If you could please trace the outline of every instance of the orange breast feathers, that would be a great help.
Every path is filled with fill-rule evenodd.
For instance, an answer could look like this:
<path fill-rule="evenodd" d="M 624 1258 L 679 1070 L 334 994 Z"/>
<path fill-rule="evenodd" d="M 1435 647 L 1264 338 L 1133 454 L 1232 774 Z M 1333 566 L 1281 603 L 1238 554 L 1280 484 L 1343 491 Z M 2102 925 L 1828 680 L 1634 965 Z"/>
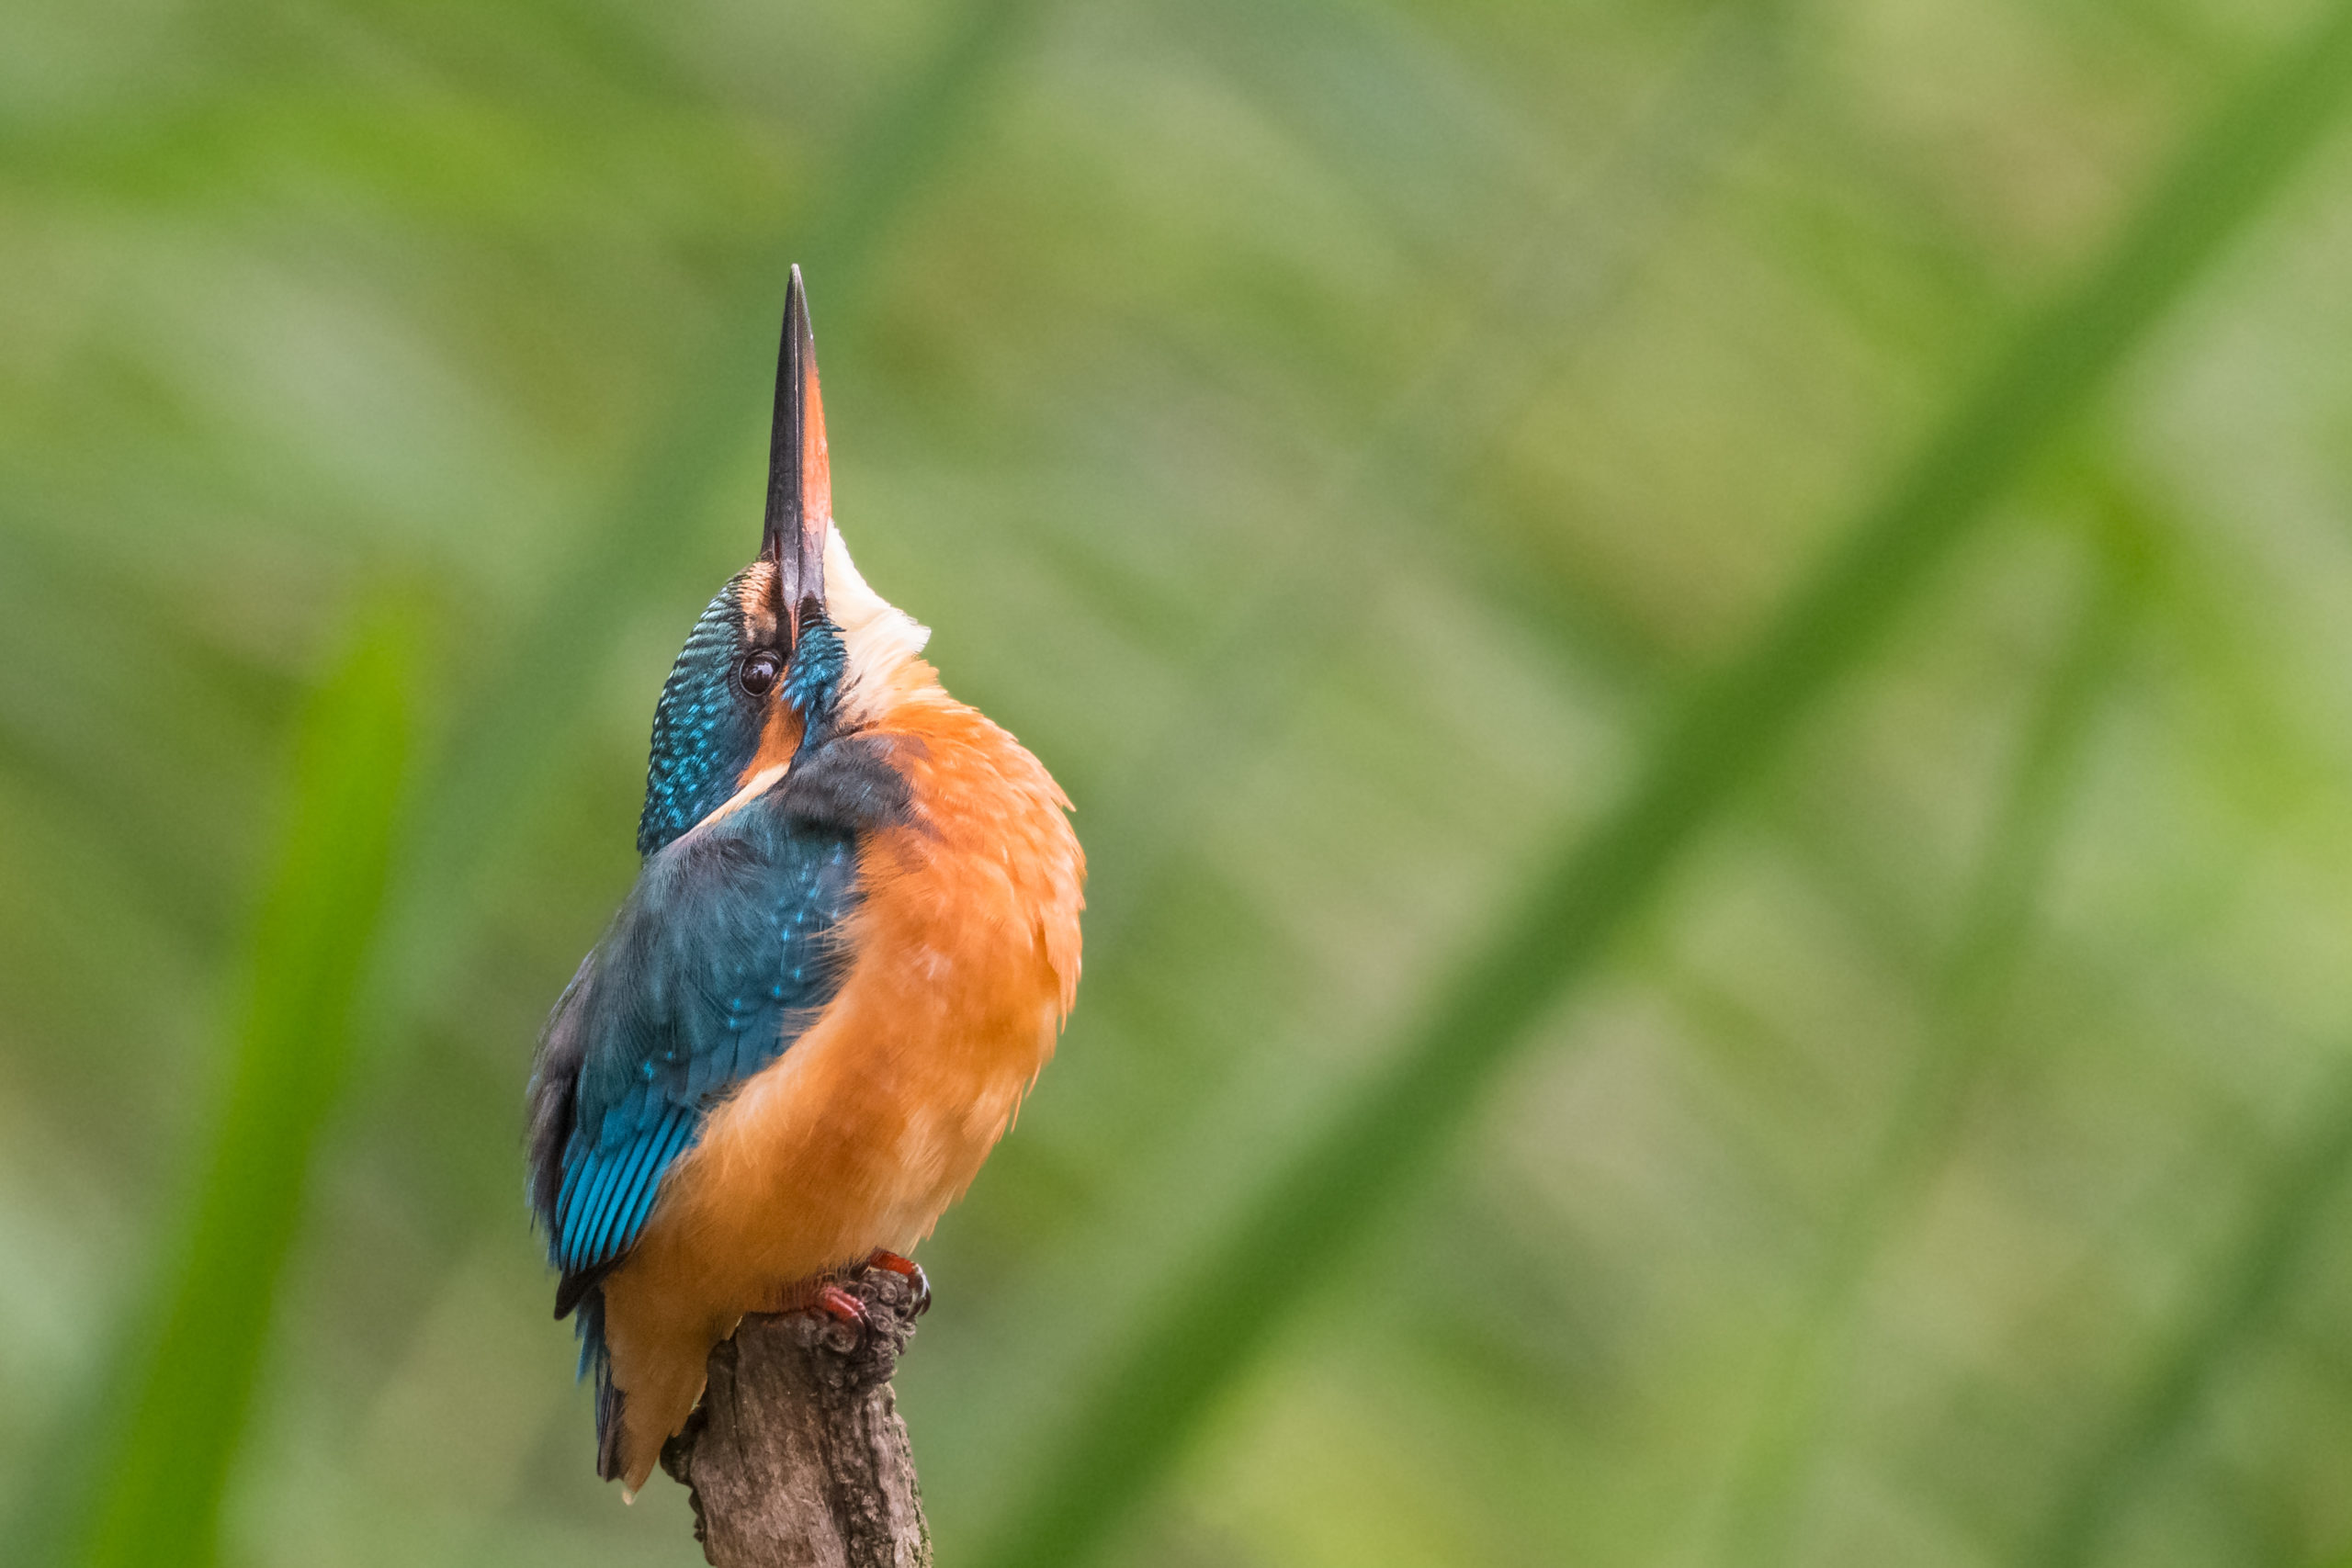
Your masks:
<path fill-rule="evenodd" d="M 899 692 L 865 733 L 888 737 L 916 807 L 910 824 L 876 830 L 860 849 L 862 903 L 842 925 L 853 964 L 834 1002 L 783 1055 L 708 1114 L 697 1143 L 664 1177 L 659 1200 L 634 1249 L 604 1283 L 614 1382 L 624 1395 L 624 1477 L 632 1492 L 699 1395 L 707 1352 L 746 1312 L 776 1309 L 793 1284 L 884 1249 L 909 1254 L 970 1183 L 1052 1051 L 1078 981 L 1083 856 L 1064 815 L 1069 803 L 1042 765 L 1007 733 L 928 681 Z"/>

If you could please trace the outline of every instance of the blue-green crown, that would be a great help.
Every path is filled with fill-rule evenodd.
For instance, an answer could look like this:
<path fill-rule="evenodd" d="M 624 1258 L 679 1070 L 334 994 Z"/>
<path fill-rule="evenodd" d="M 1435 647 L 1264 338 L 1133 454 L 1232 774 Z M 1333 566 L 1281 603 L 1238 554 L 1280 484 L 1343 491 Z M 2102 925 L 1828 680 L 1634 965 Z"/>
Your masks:
<path fill-rule="evenodd" d="M 734 677 L 745 637 L 745 619 L 739 602 L 741 573 L 717 594 L 697 620 L 663 685 L 654 716 L 646 792 L 637 841 L 641 857 L 652 855 L 727 800 L 757 751 L 763 718 L 759 705 L 741 690 Z"/>

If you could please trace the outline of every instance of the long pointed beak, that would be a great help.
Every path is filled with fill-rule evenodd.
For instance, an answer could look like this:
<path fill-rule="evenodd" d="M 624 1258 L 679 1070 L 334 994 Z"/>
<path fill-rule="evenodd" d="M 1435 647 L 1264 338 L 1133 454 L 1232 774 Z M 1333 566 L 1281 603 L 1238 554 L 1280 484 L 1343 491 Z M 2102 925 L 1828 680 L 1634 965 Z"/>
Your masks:
<path fill-rule="evenodd" d="M 797 265 L 792 267 L 783 323 L 773 417 L 763 555 L 776 566 L 777 613 L 796 647 L 802 626 L 824 611 L 823 558 L 831 515 L 830 468 L 816 357 L 802 276 Z"/>

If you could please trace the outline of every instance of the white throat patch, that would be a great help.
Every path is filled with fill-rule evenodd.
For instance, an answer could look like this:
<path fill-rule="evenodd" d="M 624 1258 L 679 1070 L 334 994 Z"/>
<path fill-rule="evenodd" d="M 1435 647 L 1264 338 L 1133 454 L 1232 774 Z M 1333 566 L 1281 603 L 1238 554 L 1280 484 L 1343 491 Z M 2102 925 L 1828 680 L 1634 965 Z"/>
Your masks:
<path fill-rule="evenodd" d="M 842 633 L 846 656 L 845 680 L 840 699 L 844 715 L 854 722 L 876 717 L 899 672 L 920 656 L 928 640 L 930 630 L 877 595 L 860 575 L 836 525 L 828 530 L 824 569 L 826 611 Z"/>

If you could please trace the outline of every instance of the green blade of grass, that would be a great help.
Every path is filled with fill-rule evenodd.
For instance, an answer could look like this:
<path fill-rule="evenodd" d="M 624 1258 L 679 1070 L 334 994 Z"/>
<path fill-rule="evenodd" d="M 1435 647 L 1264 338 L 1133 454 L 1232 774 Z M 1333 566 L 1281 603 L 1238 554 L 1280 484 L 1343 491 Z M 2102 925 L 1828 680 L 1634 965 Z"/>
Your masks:
<path fill-rule="evenodd" d="M 1871 1268 L 1944 1161 L 1970 1089 L 1992 1043 L 2011 975 L 2027 943 L 2102 700 L 2109 690 L 2143 586 L 2125 546 L 2111 545 L 2103 552 L 2087 602 L 2030 716 L 2018 758 L 1967 895 L 1950 952 L 1928 983 L 1933 1009 L 1920 1058 L 1912 1066 L 1885 1131 L 1835 1222 L 1824 1257 L 1767 1379 L 1764 1400 L 1731 1484 L 1716 1540 L 1717 1560 L 1764 1568 L 1787 1559 L 1823 1429 L 1838 1391 L 1839 1357 L 1848 1346 Z"/>
<path fill-rule="evenodd" d="M 282 1268 L 301 1213 L 311 1152 L 345 1073 L 358 990 L 378 924 L 410 738 L 414 630 L 406 615 L 372 615 L 346 658 L 311 700 L 300 726 L 287 828 L 256 918 L 225 1090 L 177 1244 L 163 1250 L 177 1259 L 116 1380 L 115 1426 L 84 1514 L 65 1533 L 78 1544 L 71 1560 L 92 1568 L 142 1568 L 212 1562 L 221 1495 L 248 1415 Z"/>
<path fill-rule="evenodd" d="M 2251 1206 L 2247 1222 L 2226 1255 L 2198 1276 L 2204 1288 L 2185 1314 L 2181 1329 L 2145 1369 L 2118 1418 L 2064 1487 L 2035 1544 L 2018 1559 L 2033 1568 L 2074 1568 L 2091 1560 L 2104 1535 L 2167 1448 L 2190 1426 L 2230 1357 L 2259 1334 L 2290 1284 L 2352 1157 L 2352 1066 L 2338 1066 L 2301 1141 L 2278 1165 Z"/>
<path fill-rule="evenodd" d="M 1536 856 L 1544 869 L 1405 1031 L 1385 1069 L 1303 1148 L 1141 1319 L 1059 1441 L 1050 1447 L 979 1561 L 1001 1568 L 1050 1568 L 1089 1557 L 1349 1247 L 1462 1122 L 1518 1043 L 1656 891 L 1680 852 L 1763 766 L 1831 682 L 1852 665 L 1994 496 L 2036 455 L 2316 140 L 2352 85 L 2352 5 L 2337 5 L 2255 77 L 2176 162 L 2086 280 L 2035 319 L 1743 659 L 1701 690 L 1667 730 L 1624 796 L 1595 825 Z"/>

